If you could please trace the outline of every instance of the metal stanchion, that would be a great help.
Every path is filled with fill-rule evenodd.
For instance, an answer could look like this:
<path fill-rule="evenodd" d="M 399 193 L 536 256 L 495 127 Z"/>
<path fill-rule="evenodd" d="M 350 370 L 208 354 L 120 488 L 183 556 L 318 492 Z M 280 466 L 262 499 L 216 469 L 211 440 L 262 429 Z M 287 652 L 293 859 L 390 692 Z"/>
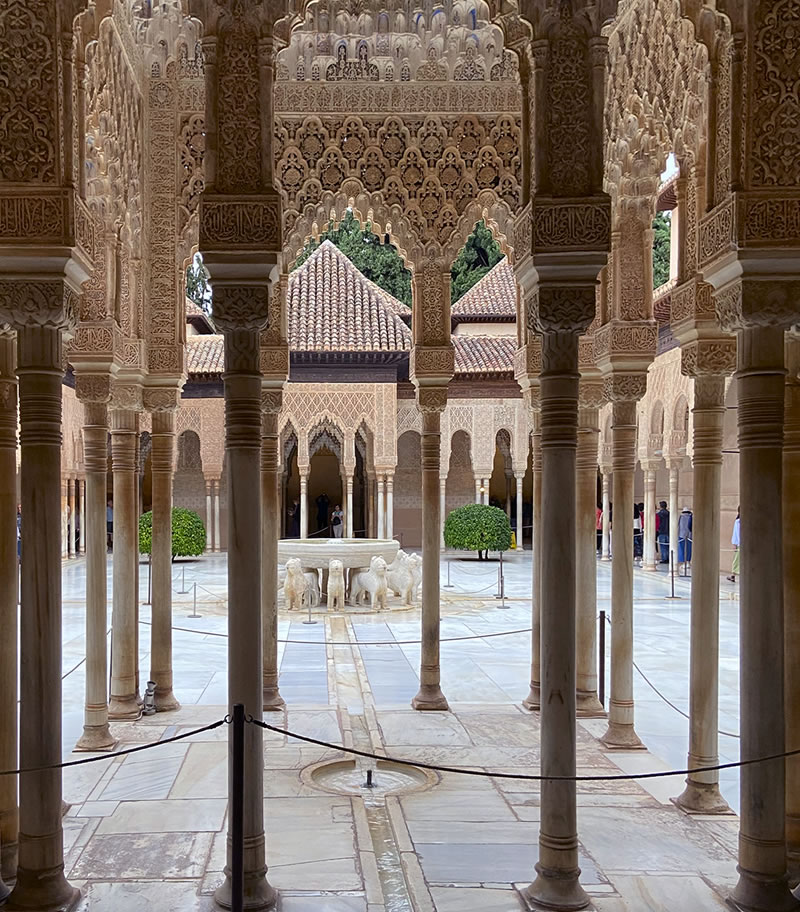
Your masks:
<path fill-rule="evenodd" d="M 152 555 L 148 553 L 148 560 L 147 564 L 148 568 L 148 596 L 147 600 L 145 604 L 150 605 L 151 603 L 151 595 L 152 591 L 151 586 L 151 569 Z"/>
<path fill-rule="evenodd" d="M 318 622 L 312 619 L 311 610 L 311 599 L 309 595 L 308 602 L 308 618 L 301 622 L 305 625 L 314 625 Z"/>
<path fill-rule="evenodd" d="M 188 618 L 200 618 L 201 616 L 197 613 L 196 609 L 197 603 L 197 585 L 196 580 L 193 584 L 193 607 L 192 614 L 189 615 Z"/>
<path fill-rule="evenodd" d="M 498 594 L 496 597 L 501 599 L 501 603 L 500 608 L 509 608 L 505 603 L 504 581 L 503 562 L 503 553 L 501 550 L 500 555 L 500 564 L 498 570 Z"/>
<path fill-rule="evenodd" d="M 451 559 L 449 558 L 447 562 L 447 584 L 442 588 L 455 588 L 451 583 L 450 576 L 450 567 Z"/>
<path fill-rule="evenodd" d="M 598 680 L 598 695 L 601 705 L 605 707 L 605 678 L 606 642 L 605 638 L 606 614 L 605 610 L 600 610 L 599 615 L 599 624 L 598 643 L 599 647 Z"/>
<path fill-rule="evenodd" d="M 671 590 L 671 594 L 665 598 L 671 599 L 675 599 L 674 578 L 674 550 L 670 549 L 670 570 Z"/>
<path fill-rule="evenodd" d="M 189 590 L 185 589 L 185 565 L 181 567 L 182 573 L 182 581 L 181 585 L 182 589 L 178 590 L 179 594 L 187 594 Z"/>
<path fill-rule="evenodd" d="M 232 763 L 231 782 L 232 786 L 231 809 L 231 906 L 232 912 L 243 912 L 244 906 L 244 758 L 244 734 L 245 716 L 243 704 L 238 703 L 233 706 L 232 726 Z"/>

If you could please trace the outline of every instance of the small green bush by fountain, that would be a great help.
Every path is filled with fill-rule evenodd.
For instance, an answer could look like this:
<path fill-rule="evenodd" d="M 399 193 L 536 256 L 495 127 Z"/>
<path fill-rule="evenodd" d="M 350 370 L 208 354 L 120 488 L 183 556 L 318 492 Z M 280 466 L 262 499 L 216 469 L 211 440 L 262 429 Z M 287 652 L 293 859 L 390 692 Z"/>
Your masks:
<path fill-rule="evenodd" d="M 202 554 L 206 546 L 206 531 L 202 520 L 198 514 L 190 510 L 181 508 L 172 508 L 172 554 L 173 560 L 177 557 L 183 557 L 196 556 Z M 139 523 L 139 553 L 151 555 L 152 547 L 152 511 L 140 515 Z"/>
<path fill-rule="evenodd" d="M 511 547 L 511 528 L 505 512 L 497 507 L 478 504 L 468 504 L 450 512 L 446 519 L 444 527 L 445 547 L 458 550 L 473 550 L 478 552 L 479 559 L 486 559 L 489 551 L 505 551 Z"/>

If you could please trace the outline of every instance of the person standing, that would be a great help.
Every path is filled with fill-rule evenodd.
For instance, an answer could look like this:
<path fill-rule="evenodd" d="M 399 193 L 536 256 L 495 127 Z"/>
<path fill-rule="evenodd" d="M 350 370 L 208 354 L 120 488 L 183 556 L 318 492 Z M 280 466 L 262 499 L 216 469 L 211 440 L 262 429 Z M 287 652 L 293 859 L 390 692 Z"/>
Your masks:
<path fill-rule="evenodd" d="M 686 563 L 691 565 L 692 543 L 692 512 L 685 505 L 679 518 L 678 531 L 678 559 L 679 565 Z"/>
<path fill-rule="evenodd" d="M 734 522 L 731 540 L 734 550 L 731 575 L 727 577 L 728 580 L 735 583 L 736 577 L 740 572 L 740 507 L 737 507 L 737 516 Z"/>
<path fill-rule="evenodd" d="M 634 560 L 641 560 L 643 555 L 642 534 L 642 515 L 639 503 L 634 503 L 633 524 L 633 554 Z"/>
<path fill-rule="evenodd" d="M 322 493 L 316 498 L 317 514 L 317 529 L 322 530 L 328 526 L 328 519 L 329 505 L 330 501 L 327 493 Z"/>
<path fill-rule="evenodd" d="M 339 504 L 336 505 L 331 515 L 331 523 L 333 530 L 334 538 L 342 538 L 344 529 L 343 520 L 343 512 Z"/>
<path fill-rule="evenodd" d="M 598 556 L 602 556 L 602 536 L 603 514 L 602 508 L 598 505 L 596 508 L 596 549 Z"/>
<path fill-rule="evenodd" d="M 110 552 L 113 548 L 113 502 L 109 499 L 107 502 L 107 547 Z"/>
<path fill-rule="evenodd" d="M 665 564 L 669 564 L 669 555 L 670 537 L 669 533 L 670 523 L 670 513 L 667 507 L 667 502 L 662 500 L 659 504 L 659 510 L 656 515 L 656 527 L 657 537 L 660 553 L 660 563 Z"/>
<path fill-rule="evenodd" d="M 298 499 L 296 497 L 288 510 L 289 528 L 289 538 L 299 538 L 300 532 L 300 507 Z"/>

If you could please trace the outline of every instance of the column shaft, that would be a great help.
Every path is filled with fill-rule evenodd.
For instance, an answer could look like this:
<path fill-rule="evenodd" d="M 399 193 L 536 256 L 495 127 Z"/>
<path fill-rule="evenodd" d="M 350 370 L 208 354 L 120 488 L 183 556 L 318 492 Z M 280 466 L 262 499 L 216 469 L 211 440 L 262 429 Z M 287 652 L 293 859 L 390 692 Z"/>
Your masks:
<path fill-rule="evenodd" d="M 85 478 L 78 481 L 79 503 L 79 510 L 78 512 L 80 523 L 78 546 L 79 553 L 85 554 L 86 516 L 86 481 Z"/>
<path fill-rule="evenodd" d="M 784 445 L 783 454 L 783 530 L 785 625 L 786 725 L 786 750 L 800 749 L 800 560 L 796 559 L 800 551 L 800 380 L 797 375 L 800 364 L 800 340 L 787 340 L 787 366 L 789 370 L 786 388 Z M 800 755 L 786 760 L 786 825 L 787 849 L 792 882 L 796 882 L 800 869 Z"/>
<path fill-rule="evenodd" d="M 212 502 L 212 496 L 213 482 L 207 479 L 205 483 L 206 491 L 206 523 L 208 532 L 207 537 L 207 550 L 213 552 L 215 550 L 215 539 L 213 523 Z"/>
<path fill-rule="evenodd" d="M 445 550 L 444 527 L 447 513 L 446 506 L 446 477 L 444 478 L 440 477 L 440 505 L 441 527 L 441 539 L 440 544 L 441 550 Z"/>
<path fill-rule="evenodd" d="M 137 497 L 136 473 L 137 413 L 127 409 L 112 409 L 111 416 L 114 526 L 113 543 L 113 584 L 111 690 L 109 718 L 122 720 L 139 718 L 141 711 L 136 696 L 138 660 L 136 621 L 137 610 L 136 569 L 138 558 Z"/>
<path fill-rule="evenodd" d="M 155 682 L 155 704 L 158 711 L 178 710 L 180 705 L 173 692 L 172 627 L 172 518 L 173 482 L 175 463 L 175 411 L 153 411 L 152 416 L 152 547 L 151 551 L 152 601 L 151 649 L 150 681 Z"/>
<path fill-rule="evenodd" d="M 279 690 L 278 641 L 278 541 L 280 537 L 282 513 L 280 502 L 279 485 L 280 481 L 278 420 L 279 412 L 265 411 L 262 418 L 261 461 L 261 496 L 262 500 L 261 531 L 262 558 L 261 577 L 263 656 L 262 695 L 262 708 L 271 711 L 282 709 L 285 704 Z"/>
<path fill-rule="evenodd" d="M 598 698 L 597 661 L 596 524 L 597 445 L 599 433 L 597 408 L 580 408 L 578 423 L 576 475 L 576 541 L 577 615 L 577 678 L 576 689 L 578 714 L 586 716 L 606 715 Z"/>
<path fill-rule="evenodd" d="M 530 710 L 538 710 L 540 706 L 541 652 L 540 630 L 542 533 L 542 464 L 541 431 L 539 413 L 534 411 L 534 427 L 532 437 L 533 491 L 532 518 L 532 560 L 531 667 L 529 694 L 523 701 L 523 706 Z"/>
<path fill-rule="evenodd" d="M 346 536 L 351 539 L 354 534 L 353 505 L 353 475 L 348 473 L 346 480 Z"/>
<path fill-rule="evenodd" d="M 784 713 L 784 690 L 782 521 L 776 510 L 782 499 L 782 458 L 784 407 L 784 331 L 776 327 L 758 327 L 739 330 L 737 360 L 741 529 L 740 630 L 740 709 L 741 757 L 752 758 L 781 754 L 785 750 Z M 780 910 L 797 908 L 787 885 L 785 819 L 785 761 L 778 760 L 740 768 L 739 879 L 731 899 L 742 910 Z"/>
<path fill-rule="evenodd" d="M 692 584 L 691 592 L 690 679 L 690 730 L 688 768 L 712 766 L 719 762 L 718 742 L 719 630 L 720 530 L 720 508 L 725 380 L 723 376 L 700 376 L 695 379 L 695 391 L 693 443 L 694 492 Z M 676 802 L 686 810 L 705 813 L 722 813 L 730 811 L 719 791 L 719 772 L 689 773 L 686 788 Z"/>
<path fill-rule="evenodd" d="M 308 474 L 300 474 L 300 538 L 304 539 L 308 537 L 308 497 L 307 493 L 308 479 Z M 230 520 L 229 522 L 229 530 L 230 528 Z"/>
<path fill-rule="evenodd" d="M 214 531 L 216 538 L 216 551 L 222 551 L 222 530 L 220 520 L 220 503 L 221 497 L 220 480 L 219 478 L 214 480 L 213 498 L 214 518 Z"/>
<path fill-rule="evenodd" d="M 387 475 L 386 482 L 386 538 L 391 540 L 394 536 L 393 531 L 393 475 Z"/>
<path fill-rule="evenodd" d="M 412 701 L 412 708 L 419 710 L 448 710 L 449 706 L 440 686 L 440 559 L 439 544 L 441 523 L 439 489 L 440 455 L 440 410 L 422 410 L 423 426 L 421 444 L 422 479 L 422 572 L 421 649 L 420 689 Z"/>
<path fill-rule="evenodd" d="M 67 481 L 67 507 L 68 523 L 67 550 L 68 556 L 75 556 L 75 550 L 75 479 L 70 477 Z"/>
<path fill-rule="evenodd" d="M 0 337 L 0 632 L 0 698 L 2 702 L 0 713 L 0 770 L 17 768 L 18 684 L 18 663 L 17 646 L 19 625 L 18 612 L 17 506 L 16 475 L 17 433 L 17 385 L 15 373 L 15 342 L 13 337 Z M 4 896 L 3 879 L 12 879 L 16 874 L 19 819 L 17 778 L 13 776 L 0 777 L 0 897 Z"/>
<path fill-rule="evenodd" d="M 112 749 L 116 743 L 109 730 L 108 717 L 108 677 L 107 636 L 108 617 L 107 594 L 107 532 L 106 517 L 108 414 L 106 402 L 84 402 L 85 425 L 83 430 L 84 452 L 87 489 L 85 519 L 87 548 L 86 559 L 86 699 L 84 729 L 75 749 L 90 751 Z"/>
<path fill-rule="evenodd" d="M 261 499 L 252 493 L 261 490 L 261 453 L 262 439 L 261 382 L 258 360 L 259 332 L 251 329 L 228 329 L 225 334 L 225 375 L 226 453 L 228 504 L 228 678 L 229 712 L 236 703 L 244 704 L 245 713 L 260 721 L 263 717 L 263 649 Z M 263 731 L 256 725 L 245 726 L 244 777 L 248 794 L 244 807 L 244 908 L 261 909 L 274 903 L 277 895 L 267 879 L 263 795 Z M 231 832 L 229 823 L 226 880 L 216 893 L 217 902 L 226 907 L 231 906 Z M 232 758 L 229 754 L 229 789 L 232 789 Z M 232 737 L 228 747 L 232 753 Z"/>
<path fill-rule="evenodd" d="M 611 560 L 611 511 L 610 488 L 610 474 L 607 470 L 602 477 L 602 496 L 603 500 L 602 511 L 602 560 Z"/>
<path fill-rule="evenodd" d="M 634 729 L 633 673 L 633 479 L 636 454 L 636 402 L 631 400 L 616 400 L 612 405 L 613 475 L 613 505 L 616 516 L 612 529 L 612 595 L 611 670 L 608 730 L 601 740 L 607 747 L 628 749 L 643 747 Z"/>
<path fill-rule="evenodd" d="M 524 551 L 523 507 L 523 488 L 524 476 L 516 475 L 516 530 L 517 548 Z"/>
<path fill-rule="evenodd" d="M 655 519 L 656 511 L 656 470 L 649 466 L 645 468 L 644 477 L 645 491 L 644 514 L 641 518 L 644 536 L 643 553 L 643 570 L 655 572 L 657 570 L 655 554 L 656 544 Z"/>
<path fill-rule="evenodd" d="M 671 465 L 669 475 L 669 497 L 670 527 L 669 531 L 670 539 L 670 549 L 675 550 L 675 561 L 677 561 L 679 520 L 680 516 L 679 495 L 679 468 L 675 465 Z"/>
<path fill-rule="evenodd" d="M 542 543 L 541 614 L 541 773 L 545 776 L 570 777 L 576 774 L 576 554 L 575 543 L 576 517 L 576 461 L 578 414 L 578 335 L 561 332 L 543 334 L 541 375 L 542 527 L 548 531 Z M 590 902 L 579 883 L 576 797 L 576 782 L 545 780 L 541 784 L 541 814 L 537 878 L 525 893 L 533 902 L 557 909 L 582 909 Z"/>
<path fill-rule="evenodd" d="M 482 491 L 481 493 L 482 482 L 480 478 L 476 477 L 475 480 L 475 504 L 482 504 Z"/>
<path fill-rule="evenodd" d="M 60 764 L 62 753 L 61 662 L 62 658 L 61 542 L 59 529 L 62 396 L 62 331 L 49 327 L 25 327 L 18 330 L 18 363 L 21 440 L 21 504 L 26 549 L 21 581 L 20 642 L 21 653 L 19 766 L 26 769 Z M 45 912 L 72 908 L 80 896 L 64 877 L 62 818 L 62 775 L 58 768 L 23 774 L 19 778 L 19 852 L 16 884 L 8 902 L 8 909 Z"/>
<path fill-rule="evenodd" d="M 385 527 L 385 476 L 379 475 L 377 478 L 377 521 L 378 525 L 377 536 L 380 540 L 386 538 Z"/>

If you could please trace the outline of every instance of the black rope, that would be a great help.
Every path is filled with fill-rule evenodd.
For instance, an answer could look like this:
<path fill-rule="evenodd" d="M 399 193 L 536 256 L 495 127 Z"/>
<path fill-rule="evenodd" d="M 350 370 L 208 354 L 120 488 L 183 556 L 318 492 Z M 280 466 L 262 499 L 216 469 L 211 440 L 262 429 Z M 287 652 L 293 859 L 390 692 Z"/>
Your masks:
<path fill-rule="evenodd" d="M 154 748 L 169 743 L 179 741 L 197 734 L 215 729 L 225 724 L 229 724 L 231 720 L 229 715 L 222 719 L 203 727 L 154 742 L 114 752 L 105 753 L 101 755 L 50 765 L 23 769 L 5 770 L 0 771 L 0 776 L 17 775 L 40 772 L 57 769 L 62 769 L 105 760 Z"/>
<path fill-rule="evenodd" d="M 268 730 L 314 745 L 370 759 L 436 771 L 489 778 L 534 781 L 608 781 L 650 779 L 717 771 L 764 763 L 800 755 L 800 748 L 778 754 L 752 759 L 695 768 L 646 773 L 577 776 L 549 776 L 516 774 L 436 765 L 418 761 L 378 755 L 369 752 L 334 744 L 286 730 L 248 716 L 246 721 Z"/>

